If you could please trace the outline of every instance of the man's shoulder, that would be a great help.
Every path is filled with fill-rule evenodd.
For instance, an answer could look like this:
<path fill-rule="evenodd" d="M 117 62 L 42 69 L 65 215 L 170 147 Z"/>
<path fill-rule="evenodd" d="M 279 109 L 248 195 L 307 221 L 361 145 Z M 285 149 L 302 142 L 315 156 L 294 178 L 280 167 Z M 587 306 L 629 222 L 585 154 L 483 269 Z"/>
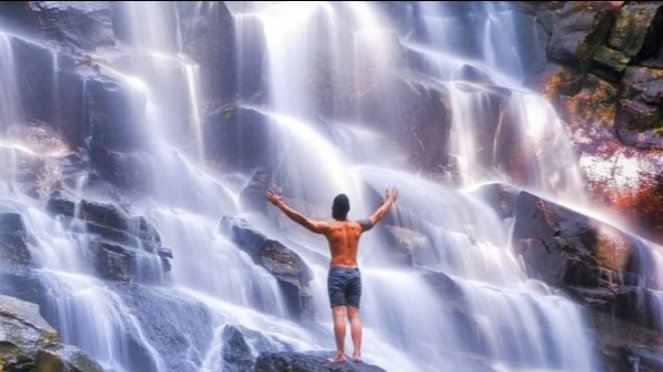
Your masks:
<path fill-rule="evenodd" d="M 373 226 L 374 225 L 372 221 L 368 218 L 364 218 L 366 219 L 362 219 L 355 222 L 361 227 L 362 231 L 366 231 L 370 230 Z"/>
<path fill-rule="evenodd" d="M 348 226 L 353 227 L 358 227 L 362 226 L 362 221 L 364 220 L 354 220 L 336 221 L 337 220 L 328 222 L 327 223 L 331 230 L 332 229 L 342 229 L 348 227 Z"/>

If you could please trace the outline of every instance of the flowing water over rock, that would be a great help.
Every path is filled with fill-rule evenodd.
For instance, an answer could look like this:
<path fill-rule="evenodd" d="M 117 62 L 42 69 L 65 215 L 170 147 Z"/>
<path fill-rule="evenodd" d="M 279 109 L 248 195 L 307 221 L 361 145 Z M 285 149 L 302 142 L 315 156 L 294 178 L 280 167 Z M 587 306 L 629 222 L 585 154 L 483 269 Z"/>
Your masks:
<path fill-rule="evenodd" d="M 513 219 L 501 217 L 473 187 L 499 180 L 568 205 L 586 206 L 583 179 L 561 123 L 550 104 L 521 85 L 542 60 L 536 24 L 504 3 L 476 3 L 260 2 L 205 3 L 120 2 L 111 6 L 116 45 L 93 52 L 94 70 L 72 64 L 68 52 L 38 46 L 30 53 L 48 55 L 48 91 L 76 85 L 83 119 L 78 147 L 50 139 L 35 152 L 10 135 L 9 126 L 27 123 L 32 108 L 21 92 L 15 49 L 30 50 L 25 38 L 0 32 L 0 128 L 3 132 L 1 152 L 0 212 L 19 214 L 25 226 L 30 276 L 5 269 L 3 287 L 8 294 L 37 298 L 46 319 L 60 331 L 63 341 L 81 347 L 110 371 L 249 371 L 260 352 L 330 350 L 334 348 L 325 283 L 329 257 L 325 239 L 308 233 L 265 203 L 264 192 L 269 185 L 281 188 L 288 203 L 315 219 L 328 219 L 332 198 L 342 192 L 351 198 L 350 218 L 364 218 L 379 205 L 384 189 L 397 186 L 402 197 L 384 222 L 362 238 L 359 261 L 363 276 L 364 359 L 389 371 L 591 371 L 603 369 L 583 308 L 527 274 L 511 243 Z M 661 302 L 660 249 L 645 249 L 641 286 L 651 291 L 652 309 L 661 309 Z M 406 103 L 425 99 L 438 112 L 415 112 Z M 206 55 L 229 50 L 235 61 L 187 55 L 187 50 Z M 35 276 L 39 294 L 24 291 L 19 283 Z M 430 156 L 438 166 L 427 170 L 422 160 L 441 147 L 449 152 Z M 196 39 L 210 41 L 204 49 L 194 45 Z M 215 71 L 226 62 L 233 70 Z M 234 89 L 232 98 L 218 93 Z"/>

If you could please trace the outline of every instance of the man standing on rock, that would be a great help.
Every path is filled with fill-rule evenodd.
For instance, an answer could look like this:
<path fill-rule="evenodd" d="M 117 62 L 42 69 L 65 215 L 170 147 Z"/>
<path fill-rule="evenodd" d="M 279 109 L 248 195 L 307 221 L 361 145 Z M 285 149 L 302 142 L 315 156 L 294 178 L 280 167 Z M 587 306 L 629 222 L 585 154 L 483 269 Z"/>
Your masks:
<path fill-rule="evenodd" d="M 271 189 L 266 192 L 267 200 L 280 209 L 290 218 L 307 229 L 315 233 L 324 235 L 327 239 L 331 254 L 330 268 L 327 281 L 328 285 L 328 290 L 332 311 L 337 354 L 327 360 L 333 363 L 345 362 L 345 338 L 346 328 L 345 319 L 346 313 L 351 325 L 351 334 L 354 348 L 352 361 L 361 362 L 361 340 L 362 332 L 359 314 L 361 291 L 361 275 L 357 265 L 357 253 L 359 239 L 363 233 L 369 230 L 377 223 L 383 219 L 399 196 L 397 188 L 391 190 L 387 190 L 385 199 L 382 204 L 368 219 L 357 221 L 351 221 L 346 218 L 350 208 L 349 198 L 344 194 L 340 194 L 334 198 L 332 208 L 332 216 L 335 220 L 330 222 L 316 221 L 308 218 L 284 203 L 283 196 Z"/>

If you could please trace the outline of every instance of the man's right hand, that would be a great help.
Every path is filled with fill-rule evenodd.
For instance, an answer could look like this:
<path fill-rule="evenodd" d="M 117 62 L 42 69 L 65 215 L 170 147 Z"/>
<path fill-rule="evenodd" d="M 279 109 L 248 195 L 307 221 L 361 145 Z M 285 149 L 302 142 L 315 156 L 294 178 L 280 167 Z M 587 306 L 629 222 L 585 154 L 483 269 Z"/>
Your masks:
<path fill-rule="evenodd" d="M 266 197 L 268 201 L 277 206 L 283 202 L 283 196 L 278 193 L 272 189 L 268 189 L 266 193 Z"/>
<path fill-rule="evenodd" d="M 392 204 L 398 199 L 399 193 L 396 187 L 395 187 L 391 189 L 393 190 L 386 190 L 385 202 L 388 202 Z"/>

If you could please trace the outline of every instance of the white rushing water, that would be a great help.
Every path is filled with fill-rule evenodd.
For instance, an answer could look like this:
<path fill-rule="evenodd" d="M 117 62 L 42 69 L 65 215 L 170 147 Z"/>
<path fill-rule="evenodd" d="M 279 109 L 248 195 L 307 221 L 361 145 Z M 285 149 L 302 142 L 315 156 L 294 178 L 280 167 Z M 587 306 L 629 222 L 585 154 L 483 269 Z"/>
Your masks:
<path fill-rule="evenodd" d="M 364 360 L 394 372 L 489 369 L 501 371 L 601 371 L 584 310 L 542 283 L 529 279 L 511 248 L 511 222 L 502 220 L 488 204 L 465 189 L 490 180 L 511 183 L 565 203 L 585 204 L 582 177 L 558 116 L 547 101 L 522 87 L 530 61 L 521 53 L 538 39 L 519 36 L 523 21 L 507 3 L 478 2 L 459 6 L 444 2 L 416 2 L 407 6 L 404 25 L 391 25 L 383 4 L 368 2 L 228 2 L 235 29 L 238 82 L 264 79 L 265 103 L 242 102 L 234 109 L 250 111 L 261 118 L 262 133 L 269 133 L 270 151 L 262 161 L 272 173 L 272 182 L 283 189 L 287 202 L 315 218 L 328 219 L 333 196 L 345 192 L 351 199 L 350 218 L 364 218 L 377 207 L 384 190 L 396 186 L 402 195 L 385 222 L 362 238 L 359 261 L 363 277 Z M 131 56 L 129 63 L 101 66 L 100 73 L 118 81 L 144 106 L 134 112 L 142 155 L 153 181 L 148 195 L 132 201 L 132 213 L 145 216 L 158 229 L 164 246 L 173 248 L 172 268 L 156 291 L 200 303 L 211 315 L 210 343 L 201 350 L 190 350 L 185 364 L 193 371 L 224 371 L 223 336 L 226 325 L 238 325 L 263 336 L 246 336 L 253 355 L 266 350 L 334 350 L 326 283 L 329 254 L 324 238 L 309 233 L 269 208 L 266 217 L 242 207 L 239 193 L 254 169 L 242 169 L 238 176 L 209 168 L 201 83 L 201 68 L 184 52 L 177 5 L 161 2 L 121 2 L 116 10 L 126 35 L 120 48 Z M 87 259 L 90 236 L 77 218 L 68 223 L 47 215 L 42 201 L 24 197 L 13 186 L 19 146 L 2 142 L 0 164 L 11 172 L 0 171 L 0 205 L 21 214 L 35 240 L 29 245 L 48 295 L 46 311 L 66 342 L 78 345 L 112 371 L 168 371 L 169 350 L 159 349 L 162 340 L 151 339 L 137 313 L 114 288 L 94 276 Z M 359 111 L 360 100 L 410 72 L 448 91 L 452 115 L 449 151 L 460 174 L 459 187 L 438 184 L 413 172 L 400 143 L 383 134 L 401 125 L 394 120 L 382 123 L 384 130 L 374 130 L 366 123 L 326 117 L 321 112 L 329 94 L 333 113 L 342 106 L 339 98 L 347 90 L 353 99 L 347 109 Z M 313 320 L 305 322 L 292 320 L 277 280 L 218 228 L 222 216 L 240 217 L 297 252 L 312 270 Z M 0 32 L 0 127 L 4 129 L 17 119 L 20 97 L 12 80 L 15 62 L 9 38 Z M 397 113 L 406 110 L 397 92 L 379 91 L 382 112 Z M 660 269 L 653 283 L 647 283 L 654 309 L 661 309 L 663 284 Z M 489 78 L 490 82 L 462 81 L 458 72 L 469 65 Z M 76 201 L 86 197 L 87 173 L 71 192 Z M 663 265 L 660 247 L 652 246 L 650 262 L 656 269 Z M 196 2 L 192 12 L 203 12 L 225 4 Z M 259 39 L 265 44 L 261 64 L 252 61 Z M 407 54 L 415 54 L 422 64 L 410 67 Z M 145 352 L 138 360 L 131 350 L 136 344 Z M 320 78 L 321 60 L 327 63 L 324 77 Z M 330 87 L 321 94 L 320 79 Z M 354 111 L 340 117 L 359 117 Z M 182 338 L 198 337 L 183 331 Z"/>

